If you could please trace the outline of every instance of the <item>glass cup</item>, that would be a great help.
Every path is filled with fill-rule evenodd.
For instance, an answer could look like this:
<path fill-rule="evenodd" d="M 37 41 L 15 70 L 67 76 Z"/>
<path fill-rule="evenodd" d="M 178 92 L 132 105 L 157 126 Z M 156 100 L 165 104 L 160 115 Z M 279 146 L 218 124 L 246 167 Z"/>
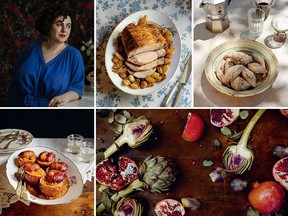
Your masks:
<path fill-rule="evenodd" d="M 258 8 L 262 9 L 265 13 L 265 19 L 263 20 L 266 20 L 270 12 L 273 1 L 274 0 L 254 0 L 255 3 L 257 8 Z"/>
<path fill-rule="evenodd" d="M 273 48 L 273 49 L 282 47 L 286 41 L 287 36 L 286 35 L 286 34 L 288 30 L 288 18 L 286 17 L 277 17 L 272 20 L 271 25 L 272 26 L 274 30 L 274 34 L 273 35 L 269 35 L 265 40 L 265 43 L 268 47 Z"/>
<path fill-rule="evenodd" d="M 248 14 L 248 18 L 249 32 L 250 36 L 252 36 L 252 39 L 255 39 L 260 36 L 262 32 L 263 26 L 264 21 L 265 13 L 262 9 L 258 8 L 253 8 L 249 10 L 247 16 Z"/>
<path fill-rule="evenodd" d="M 75 154 L 79 153 L 80 149 L 80 148 L 82 145 L 84 138 L 82 135 L 76 134 L 72 134 L 67 137 L 67 143 L 69 150 L 70 153 Z"/>
<path fill-rule="evenodd" d="M 94 158 L 94 143 L 92 142 L 83 142 L 81 147 L 80 150 L 80 157 L 83 162 L 88 163 L 92 162 Z"/>

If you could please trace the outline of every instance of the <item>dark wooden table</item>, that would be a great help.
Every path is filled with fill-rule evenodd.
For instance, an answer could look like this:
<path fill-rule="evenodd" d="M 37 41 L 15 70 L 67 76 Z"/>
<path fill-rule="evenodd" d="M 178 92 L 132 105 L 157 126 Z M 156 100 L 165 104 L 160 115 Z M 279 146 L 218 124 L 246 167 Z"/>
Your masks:
<path fill-rule="evenodd" d="M 33 216 L 59 216 L 63 215 L 72 216 L 94 216 L 94 178 L 92 182 L 88 181 L 85 183 L 83 192 L 81 196 L 75 200 L 68 204 L 56 205 L 44 206 L 32 203 L 28 206 L 19 201 L 13 204 L 8 208 L 3 209 L 2 215 L 9 216 L 28 216 L 26 215 Z"/>
<path fill-rule="evenodd" d="M 231 181 L 238 176 L 232 174 L 228 174 L 223 183 L 213 183 L 209 176 L 211 169 L 215 166 L 223 167 L 222 158 L 223 152 L 231 141 L 221 133 L 219 128 L 212 126 L 209 119 L 209 110 L 205 109 L 197 110 L 156 110 L 136 109 L 138 110 L 127 110 L 136 117 L 144 115 L 153 122 L 155 132 L 152 140 L 138 148 L 132 149 L 127 146 L 123 148 L 116 155 L 124 155 L 133 159 L 137 162 L 141 161 L 146 157 L 152 154 L 155 156 L 160 155 L 170 158 L 175 162 L 178 168 L 178 175 L 174 186 L 169 193 L 163 194 L 152 194 L 148 192 L 135 192 L 132 196 L 137 198 L 144 204 L 145 212 L 144 214 L 149 216 L 156 215 L 153 210 L 156 203 L 164 198 L 173 198 L 178 200 L 189 195 L 198 198 L 202 203 L 201 208 L 186 215 L 240 216 L 245 215 L 248 204 L 247 197 L 253 182 L 258 181 L 260 182 L 269 180 L 273 180 L 272 171 L 272 167 L 277 160 L 272 154 L 272 149 L 278 144 L 283 144 L 288 145 L 288 120 L 277 110 L 267 110 L 260 119 L 254 128 L 249 139 L 249 146 L 251 146 L 255 155 L 255 159 L 250 171 L 246 171 L 241 177 L 248 181 L 248 187 L 240 192 L 234 192 L 230 185 Z M 205 122 L 206 128 L 204 136 L 199 142 L 191 143 L 183 140 L 181 136 L 186 122 L 187 115 L 189 111 L 196 112 L 202 116 Z M 103 147 L 107 148 L 113 141 L 116 135 L 111 128 L 106 119 L 97 115 L 96 121 L 97 143 L 97 148 Z M 240 118 L 229 127 L 233 130 L 243 130 L 256 111 L 257 110 L 248 110 L 250 114 L 246 120 L 241 120 Z M 203 167 L 202 163 L 205 159 L 214 161 L 213 167 Z M 213 140 L 217 137 L 222 143 L 222 149 L 216 149 Z M 98 201 L 100 195 L 97 189 L 96 196 Z"/>

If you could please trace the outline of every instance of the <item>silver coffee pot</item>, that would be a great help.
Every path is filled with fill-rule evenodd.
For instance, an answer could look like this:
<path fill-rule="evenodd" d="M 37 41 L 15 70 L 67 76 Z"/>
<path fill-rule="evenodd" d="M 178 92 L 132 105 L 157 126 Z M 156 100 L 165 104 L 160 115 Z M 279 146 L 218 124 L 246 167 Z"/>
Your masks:
<path fill-rule="evenodd" d="M 228 0 L 202 0 L 202 3 L 200 4 L 200 8 L 203 8 L 206 12 L 206 23 L 205 25 L 208 30 L 214 33 L 219 33 L 224 32 L 228 27 L 229 29 L 229 20 L 227 12 Z"/>

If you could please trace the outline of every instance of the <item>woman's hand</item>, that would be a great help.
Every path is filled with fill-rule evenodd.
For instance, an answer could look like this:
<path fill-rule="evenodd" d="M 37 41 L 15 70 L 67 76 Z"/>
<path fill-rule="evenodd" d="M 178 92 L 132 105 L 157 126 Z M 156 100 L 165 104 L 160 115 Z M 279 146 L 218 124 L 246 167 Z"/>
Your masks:
<path fill-rule="evenodd" d="M 75 92 L 74 91 L 70 91 L 68 92 L 67 92 L 61 95 L 53 97 L 49 102 L 48 105 L 48 107 L 54 107 L 63 106 L 69 102 L 72 101 L 79 99 L 79 95 Z"/>

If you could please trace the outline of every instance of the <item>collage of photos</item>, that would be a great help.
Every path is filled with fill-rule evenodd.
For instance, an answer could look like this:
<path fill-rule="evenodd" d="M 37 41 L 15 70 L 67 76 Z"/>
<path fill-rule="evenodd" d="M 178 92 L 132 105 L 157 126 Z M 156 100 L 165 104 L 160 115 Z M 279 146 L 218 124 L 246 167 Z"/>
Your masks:
<path fill-rule="evenodd" d="M 0 67 L 0 195 L 0 215 L 7 216 L 71 216 L 262 216 L 288 216 L 288 99 L 284 94 L 288 87 L 288 63 L 286 59 L 288 48 L 288 2 L 284 0 L 169 0 L 165 1 L 91 0 L 2 0 L 0 4 Z"/>

